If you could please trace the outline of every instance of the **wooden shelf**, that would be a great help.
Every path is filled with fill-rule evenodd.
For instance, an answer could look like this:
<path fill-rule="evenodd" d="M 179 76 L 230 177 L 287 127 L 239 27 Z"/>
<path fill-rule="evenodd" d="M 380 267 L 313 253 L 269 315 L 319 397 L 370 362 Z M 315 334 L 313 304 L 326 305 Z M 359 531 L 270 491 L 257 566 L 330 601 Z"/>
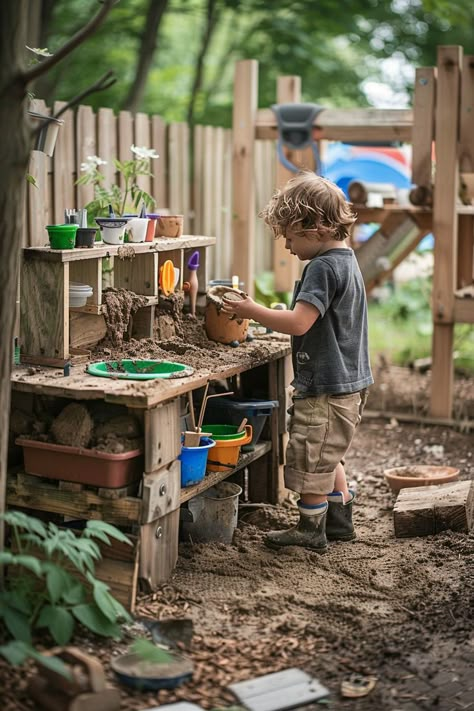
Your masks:
<path fill-rule="evenodd" d="M 255 449 L 250 452 L 241 453 L 237 466 L 233 470 L 222 472 L 208 472 L 205 477 L 204 480 L 193 486 L 181 489 L 180 502 L 181 504 L 206 490 L 252 463 L 270 451 L 272 446 L 270 441 L 265 441 L 256 444 Z"/>
<path fill-rule="evenodd" d="M 454 321 L 457 323 L 474 323 L 474 285 L 470 285 L 470 286 L 460 289 L 455 292 L 454 311 Z"/>
<path fill-rule="evenodd" d="M 38 259 L 42 261 L 67 262 L 79 261 L 116 256 L 120 249 L 131 247 L 138 254 L 145 254 L 149 252 L 162 252 L 211 246 L 216 243 L 216 237 L 187 235 L 177 238 L 157 238 L 154 242 L 132 243 L 127 243 L 123 245 L 109 245 L 101 243 L 90 249 L 78 249 L 54 250 L 47 246 L 26 248 L 22 251 L 26 260 Z"/>
<path fill-rule="evenodd" d="M 105 304 L 86 304 L 85 306 L 79 307 L 69 307 L 69 311 L 80 313 L 84 313 L 98 315 L 105 313 Z M 147 300 L 143 307 L 144 308 L 150 306 L 159 304 L 159 296 L 149 296 L 145 299 Z"/>

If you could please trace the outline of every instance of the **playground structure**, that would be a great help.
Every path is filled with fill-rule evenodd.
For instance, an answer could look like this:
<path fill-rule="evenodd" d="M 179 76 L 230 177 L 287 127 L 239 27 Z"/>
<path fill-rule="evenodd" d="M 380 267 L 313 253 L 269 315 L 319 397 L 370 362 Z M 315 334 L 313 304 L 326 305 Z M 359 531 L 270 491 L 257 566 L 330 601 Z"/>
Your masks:
<path fill-rule="evenodd" d="M 453 357 L 454 327 L 456 323 L 474 323 L 473 251 L 474 245 L 474 56 L 464 56 L 460 46 L 442 46 L 438 48 L 437 66 L 416 69 L 413 110 L 341 109 L 323 109 L 313 122 L 313 140 L 318 141 L 341 141 L 349 143 L 412 143 L 412 177 L 411 204 L 388 202 L 377 208 L 355 205 L 359 223 L 377 222 L 380 228 L 356 251 L 367 288 L 381 282 L 418 244 L 430 231 L 434 236 L 434 267 L 432 297 L 433 338 L 432 343 L 432 376 L 430 413 L 433 418 L 450 418 L 452 413 L 454 364 Z M 255 244 L 254 226 L 255 198 L 254 156 L 257 139 L 278 139 L 277 121 L 271 109 L 258 109 L 258 61 L 245 60 L 237 63 L 235 72 L 233 126 L 233 255 L 232 270 L 249 286 L 253 283 Z M 291 290 L 299 272 L 299 264 L 285 252 L 283 240 L 277 240 L 274 246 L 273 264 L 276 290 Z M 301 82 L 298 76 L 279 77 L 277 88 L 277 104 L 299 103 L 301 98 Z M 314 153 L 307 148 L 301 151 L 286 151 L 286 158 L 298 167 L 314 169 Z M 280 187 L 294 174 L 278 163 L 276 187 Z"/>

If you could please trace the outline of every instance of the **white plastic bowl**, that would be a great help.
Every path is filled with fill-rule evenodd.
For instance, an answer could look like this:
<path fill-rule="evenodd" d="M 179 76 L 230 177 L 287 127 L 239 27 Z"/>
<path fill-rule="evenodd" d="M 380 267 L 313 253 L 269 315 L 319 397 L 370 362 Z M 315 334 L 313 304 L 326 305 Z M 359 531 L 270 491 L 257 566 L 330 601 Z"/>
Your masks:
<path fill-rule="evenodd" d="M 69 291 L 69 303 L 70 307 L 81 307 L 86 305 L 87 299 L 91 297 L 93 293 L 93 289 L 90 285 L 74 282 L 70 282 Z"/>

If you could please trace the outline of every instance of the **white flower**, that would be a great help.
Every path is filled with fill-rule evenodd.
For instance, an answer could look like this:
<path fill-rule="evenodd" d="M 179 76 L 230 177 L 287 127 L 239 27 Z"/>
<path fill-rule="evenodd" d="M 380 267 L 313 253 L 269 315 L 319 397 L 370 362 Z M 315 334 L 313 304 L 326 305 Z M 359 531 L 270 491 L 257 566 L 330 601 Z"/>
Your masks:
<path fill-rule="evenodd" d="M 86 162 L 81 164 L 81 172 L 92 173 L 101 165 L 106 165 L 107 161 L 102 160 L 99 156 L 88 156 Z"/>
<path fill-rule="evenodd" d="M 39 56 L 48 57 L 50 57 L 54 55 L 49 52 L 48 48 L 32 48 L 28 46 L 26 46 L 27 49 L 35 54 Z"/>
<path fill-rule="evenodd" d="M 150 149 L 145 147 L 139 147 L 132 145 L 131 147 L 131 151 L 136 154 L 137 157 L 141 159 L 152 159 L 159 158 L 159 156 L 154 149 Z"/>

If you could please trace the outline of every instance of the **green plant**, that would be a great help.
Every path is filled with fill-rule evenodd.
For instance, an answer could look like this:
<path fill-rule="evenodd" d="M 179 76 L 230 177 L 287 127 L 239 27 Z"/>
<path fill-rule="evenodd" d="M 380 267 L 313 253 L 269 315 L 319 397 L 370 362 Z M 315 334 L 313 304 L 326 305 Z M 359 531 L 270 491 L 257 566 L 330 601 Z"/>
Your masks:
<path fill-rule="evenodd" d="M 292 295 L 291 292 L 279 292 L 275 290 L 274 283 L 274 273 L 267 271 L 258 274 L 255 280 L 255 298 L 257 302 L 271 308 L 271 304 L 277 302 L 285 303 L 288 308 L 291 304 Z"/>
<path fill-rule="evenodd" d="M 33 645 L 36 631 L 46 628 L 55 642 L 60 645 L 67 644 L 73 636 L 77 622 L 98 635 L 120 638 L 121 634 L 119 623 L 131 619 L 126 610 L 111 594 L 107 585 L 95 577 L 95 562 L 101 558 L 100 548 L 94 539 L 110 546 L 111 538 L 132 545 L 127 537 L 113 526 L 102 521 L 89 520 L 82 532 L 77 534 L 70 529 L 60 528 L 52 522 L 44 523 L 38 519 L 17 511 L 9 511 L 1 516 L 11 528 L 12 533 L 10 546 L 0 553 L 0 565 L 11 567 L 0 595 L 0 623 L 14 640 L 0 647 L 0 653 L 13 664 L 20 664 L 29 656 L 37 658 L 38 654 Z"/>
<path fill-rule="evenodd" d="M 94 227 L 94 217 L 101 216 L 110 204 L 116 216 L 120 216 L 129 211 L 137 210 L 143 201 L 148 209 L 156 204 L 154 198 L 137 184 L 137 177 L 142 176 L 152 176 L 150 169 L 150 159 L 155 159 L 159 157 L 153 149 L 141 148 L 132 145 L 131 150 L 137 157 L 126 161 L 113 160 L 116 170 L 120 175 L 123 185 L 123 189 L 116 183 L 109 188 L 104 186 L 105 176 L 99 170 L 100 166 L 108 163 L 97 156 L 89 156 L 85 162 L 81 164 L 81 171 L 85 173 L 76 182 L 81 185 L 92 184 L 94 189 L 94 199 L 85 206 L 88 212 L 88 222 Z"/>

